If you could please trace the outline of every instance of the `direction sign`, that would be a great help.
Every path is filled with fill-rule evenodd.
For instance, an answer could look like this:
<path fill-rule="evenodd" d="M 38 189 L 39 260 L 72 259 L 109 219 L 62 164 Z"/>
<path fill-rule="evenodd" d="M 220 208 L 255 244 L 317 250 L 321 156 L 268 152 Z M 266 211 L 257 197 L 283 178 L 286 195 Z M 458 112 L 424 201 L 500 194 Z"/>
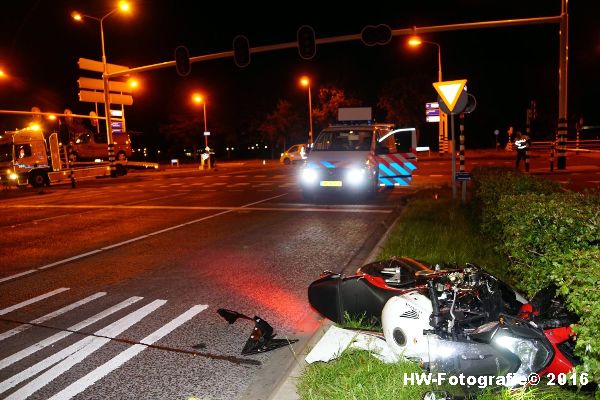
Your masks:
<path fill-rule="evenodd" d="M 104 66 L 102 62 L 88 59 L 84 58 L 79 58 L 78 63 L 80 69 L 92 71 L 97 72 L 104 73 Z M 129 67 L 125 66 L 107 63 L 108 74 L 116 73 L 117 72 L 124 71 L 129 69 Z"/>
<path fill-rule="evenodd" d="M 470 173 L 466 171 L 456 172 L 456 180 L 459 181 L 470 181 L 471 179 Z"/>
<path fill-rule="evenodd" d="M 80 89 L 86 89 L 97 90 L 104 91 L 104 84 L 102 79 L 96 79 L 84 77 L 80 77 L 78 80 L 78 84 Z M 127 93 L 129 94 L 133 92 L 133 88 L 126 82 L 113 81 L 109 81 L 109 91 L 114 92 Z"/>
<path fill-rule="evenodd" d="M 440 82 L 434 82 L 433 85 L 443 102 L 448 108 L 452 113 L 454 110 L 454 108 L 460 96 L 467 81 L 465 78 L 461 80 L 448 81 Z"/>
<path fill-rule="evenodd" d="M 86 102 L 104 103 L 104 96 L 103 92 L 98 92 L 83 90 L 79 90 L 79 101 Z M 110 104 L 133 105 L 133 100 L 132 96 L 128 95 L 123 95 L 114 93 L 110 93 Z"/>

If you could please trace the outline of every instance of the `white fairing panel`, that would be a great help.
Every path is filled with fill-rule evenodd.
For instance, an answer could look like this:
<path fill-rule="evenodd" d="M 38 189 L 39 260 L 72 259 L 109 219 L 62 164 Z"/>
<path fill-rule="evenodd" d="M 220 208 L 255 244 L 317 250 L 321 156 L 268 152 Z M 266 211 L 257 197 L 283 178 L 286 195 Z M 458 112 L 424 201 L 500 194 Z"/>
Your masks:
<path fill-rule="evenodd" d="M 430 317 L 433 311 L 431 302 L 427 297 L 416 292 L 412 292 L 404 295 L 393 297 L 387 301 L 382 312 L 382 321 L 383 333 L 390 348 L 399 356 L 414 359 L 424 359 L 428 358 L 428 349 L 426 336 L 423 331 L 432 328 L 429 323 Z"/>

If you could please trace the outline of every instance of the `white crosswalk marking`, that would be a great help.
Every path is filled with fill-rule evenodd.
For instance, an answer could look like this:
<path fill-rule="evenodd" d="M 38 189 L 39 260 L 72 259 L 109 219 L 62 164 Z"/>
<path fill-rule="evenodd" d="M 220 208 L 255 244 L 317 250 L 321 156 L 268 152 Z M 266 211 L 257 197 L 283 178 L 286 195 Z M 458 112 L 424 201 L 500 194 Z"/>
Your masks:
<path fill-rule="evenodd" d="M 51 345 L 64 338 L 70 336 L 73 332 L 70 331 L 77 331 L 94 323 L 130 305 L 142 299 L 142 297 L 132 297 L 124 301 L 97 314 L 68 328 L 68 331 L 61 331 L 53 335 L 10 356 L 0 360 L 0 370 L 5 368 L 22 359 L 46 347 Z"/>
<path fill-rule="evenodd" d="M 166 300 L 156 300 L 151 303 L 133 312 L 113 323 L 95 332 L 95 335 L 106 337 L 102 337 L 89 336 L 43 360 L 21 372 L 11 377 L 0 383 L 0 393 L 3 393 L 11 388 L 43 371 L 43 373 L 10 395 L 5 399 L 16 400 L 23 399 L 35 393 L 56 378 L 109 342 L 112 338 L 122 333 L 140 320 L 166 303 Z"/>
<path fill-rule="evenodd" d="M 50 398 L 49 400 L 65 400 L 70 399 L 80 393 L 93 384 L 104 377 L 147 348 L 145 345 L 151 345 L 165 336 L 184 323 L 188 321 L 196 315 L 209 307 L 206 305 L 196 305 L 145 338 L 141 340 L 141 344 L 137 344 L 129 348 L 99 367 L 89 373 Z"/>
<path fill-rule="evenodd" d="M 65 291 L 69 290 L 69 288 L 60 288 L 51 292 L 35 297 L 31 299 L 14 305 L 1 310 L 0 311 L 0 316 L 11 312 L 15 310 L 37 302 Z"/>
<path fill-rule="evenodd" d="M 95 294 L 76 302 L 66 306 L 60 309 L 33 320 L 28 324 L 23 324 L 15 328 L 0 334 L 0 341 L 8 338 L 16 334 L 24 331 L 32 327 L 30 324 L 40 324 L 74 309 L 89 302 L 106 295 L 106 292 L 99 292 Z"/>

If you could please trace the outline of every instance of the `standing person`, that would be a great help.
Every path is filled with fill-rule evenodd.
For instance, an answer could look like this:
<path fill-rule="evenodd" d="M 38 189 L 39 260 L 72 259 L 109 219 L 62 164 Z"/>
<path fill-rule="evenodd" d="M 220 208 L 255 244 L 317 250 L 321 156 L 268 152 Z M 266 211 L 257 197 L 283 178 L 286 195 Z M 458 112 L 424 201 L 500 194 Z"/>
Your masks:
<path fill-rule="evenodd" d="M 517 131 L 515 140 L 515 144 L 517 151 L 516 165 L 516 169 L 519 169 L 520 160 L 522 159 L 525 160 L 527 151 L 529 147 L 530 143 L 530 138 L 526 135 L 519 131 Z"/>

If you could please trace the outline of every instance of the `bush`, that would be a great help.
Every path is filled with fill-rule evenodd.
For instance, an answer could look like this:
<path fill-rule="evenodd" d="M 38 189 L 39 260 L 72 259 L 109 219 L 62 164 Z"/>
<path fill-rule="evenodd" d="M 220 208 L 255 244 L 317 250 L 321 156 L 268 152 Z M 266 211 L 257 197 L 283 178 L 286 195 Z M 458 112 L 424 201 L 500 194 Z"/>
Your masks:
<path fill-rule="evenodd" d="M 499 222 L 496 217 L 496 210 L 500 197 L 508 195 L 518 195 L 530 193 L 547 194 L 557 192 L 560 188 L 559 184 L 527 175 L 523 175 L 518 172 L 508 168 L 490 167 L 479 167 L 472 170 L 472 177 L 474 185 L 474 201 L 480 220 L 483 232 L 489 234 L 496 236 L 498 233 Z"/>
<path fill-rule="evenodd" d="M 579 315 L 579 324 L 574 328 L 578 335 L 576 353 L 583 362 L 577 369 L 587 372 L 596 382 L 600 382 L 600 347 L 598 338 L 600 330 L 600 213 L 600 194 L 553 193 L 555 189 L 554 185 L 509 172 L 492 170 L 478 172 L 475 197 L 484 230 L 498 243 L 497 249 L 507 257 L 511 281 L 517 288 L 531 295 L 540 289 L 551 284 L 557 284 L 559 293 L 565 296 L 567 308 Z"/>

